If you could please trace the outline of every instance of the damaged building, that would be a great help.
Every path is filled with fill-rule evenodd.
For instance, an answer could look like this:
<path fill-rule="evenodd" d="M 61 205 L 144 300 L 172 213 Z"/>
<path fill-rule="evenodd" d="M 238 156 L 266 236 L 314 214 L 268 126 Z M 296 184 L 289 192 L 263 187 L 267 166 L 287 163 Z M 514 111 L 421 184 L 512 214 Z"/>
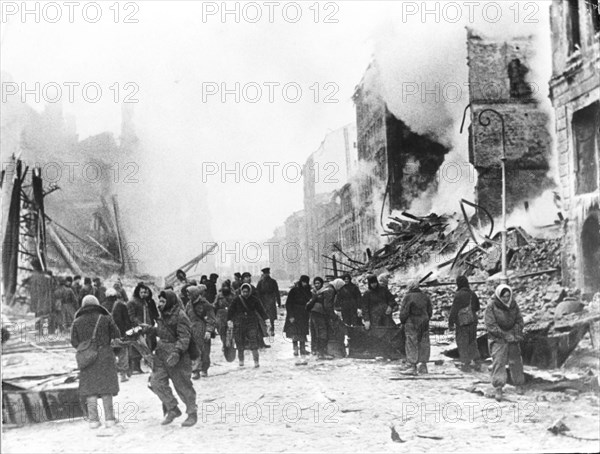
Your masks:
<path fill-rule="evenodd" d="M 506 41 L 496 41 L 488 39 L 468 28 L 468 72 L 471 119 L 469 139 L 469 161 L 477 170 L 476 203 L 484 207 L 495 217 L 502 213 L 501 194 L 502 190 L 501 158 L 504 146 L 506 153 L 507 207 L 508 213 L 521 204 L 535 199 L 548 189 L 555 185 L 548 175 L 552 150 L 552 138 L 548 129 L 549 117 L 536 97 L 536 92 L 540 89 L 531 79 L 531 66 L 535 56 L 535 42 L 532 36 L 516 37 Z"/>
<path fill-rule="evenodd" d="M 2 136 L 1 147 L 6 157 L 3 166 L 3 223 L 2 227 L 4 247 L 10 243 L 19 256 L 18 266 L 21 271 L 34 270 L 105 276 L 135 272 L 136 264 L 129 254 L 126 229 L 124 228 L 118 202 L 118 183 L 136 171 L 135 166 L 127 168 L 130 152 L 137 144 L 130 117 L 123 116 L 122 139 L 120 145 L 111 133 L 106 132 L 80 140 L 76 130 L 74 118 L 64 114 L 60 103 L 47 105 L 40 113 L 21 101 L 10 98 L 2 107 Z M 20 206 L 22 219 L 29 219 L 29 199 L 34 169 L 41 182 L 38 199 L 43 201 L 43 235 L 32 244 L 30 226 L 13 216 L 14 226 L 8 226 L 7 210 L 18 166 L 22 169 L 23 190 Z M 6 234 L 20 224 L 21 233 L 8 238 Z M 44 254 L 35 251 L 43 248 Z M 10 77 L 3 74 L 3 81 Z"/>
<path fill-rule="evenodd" d="M 361 244 L 366 247 L 377 248 L 380 242 L 378 237 L 380 221 L 383 216 L 387 217 L 394 210 L 408 209 L 412 201 L 420 196 L 425 190 L 433 188 L 437 184 L 436 173 L 443 162 L 448 149 L 429 137 L 415 133 L 389 110 L 386 102 L 378 91 L 379 70 L 375 61 L 367 69 L 353 96 L 356 112 L 359 168 L 363 171 L 359 174 L 357 215 L 360 225 L 358 237 Z"/>
<path fill-rule="evenodd" d="M 560 1 L 554 0 L 551 6 L 551 23 L 553 59 L 550 95 L 555 111 L 558 159 L 563 206 L 568 218 L 565 227 L 562 260 L 563 280 L 565 285 L 581 288 L 586 294 L 600 291 L 600 178 L 599 173 L 600 141 L 600 16 L 598 0 L 578 0 Z"/>

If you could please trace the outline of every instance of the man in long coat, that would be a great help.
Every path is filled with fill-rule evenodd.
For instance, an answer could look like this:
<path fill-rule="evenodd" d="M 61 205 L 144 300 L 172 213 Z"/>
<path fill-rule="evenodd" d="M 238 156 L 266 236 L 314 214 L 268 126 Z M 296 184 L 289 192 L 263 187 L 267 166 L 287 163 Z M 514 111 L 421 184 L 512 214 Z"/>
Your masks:
<path fill-rule="evenodd" d="M 292 339 L 294 356 L 304 356 L 309 354 L 306 350 L 306 346 L 307 336 L 309 332 L 309 314 L 306 308 L 307 303 L 311 300 L 310 280 L 308 276 L 302 275 L 296 285 L 290 291 L 285 302 L 286 310 L 286 318 L 284 328 L 284 332 L 286 333 L 286 337 Z"/>
<path fill-rule="evenodd" d="M 256 287 L 259 299 L 260 299 L 264 307 L 270 321 L 270 335 L 274 337 L 274 322 L 277 318 L 277 308 L 281 306 L 281 299 L 277 281 L 270 276 L 270 268 L 267 267 L 261 270 L 263 273 Z"/>

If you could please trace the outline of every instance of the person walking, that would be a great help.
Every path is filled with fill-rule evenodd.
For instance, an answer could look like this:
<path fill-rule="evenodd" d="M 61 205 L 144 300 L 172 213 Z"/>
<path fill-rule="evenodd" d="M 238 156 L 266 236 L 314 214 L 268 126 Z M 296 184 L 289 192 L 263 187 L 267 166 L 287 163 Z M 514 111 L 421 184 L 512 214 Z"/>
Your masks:
<path fill-rule="evenodd" d="M 274 323 L 277 318 L 277 308 L 281 306 L 281 299 L 277 281 L 270 276 L 270 268 L 266 267 L 261 270 L 263 274 L 259 280 L 256 287 L 258 296 L 264 307 L 270 322 L 270 336 L 274 336 Z"/>
<path fill-rule="evenodd" d="M 255 368 L 259 368 L 259 339 L 261 335 L 259 323 L 259 317 L 266 318 L 267 316 L 262 305 L 257 297 L 252 294 L 252 286 L 248 283 L 243 283 L 240 288 L 240 295 L 235 298 L 229 308 L 227 316 L 228 326 L 232 328 L 238 353 L 239 366 L 244 367 L 244 351 L 249 349 L 252 353 Z"/>
<path fill-rule="evenodd" d="M 174 419 L 182 415 L 169 383 L 170 379 L 178 395 L 186 406 L 187 419 L 182 423 L 183 428 L 197 424 L 197 413 L 196 394 L 191 380 L 192 368 L 192 362 L 189 352 L 189 345 L 192 334 L 191 322 L 181 307 L 177 295 L 171 290 L 167 290 L 160 293 L 158 306 L 159 316 L 154 327 L 144 326 L 144 332 L 155 335 L 159 338 L 154 354 L 153 369 L 150 381 L 151 390 L 158 396 L 166 410 L 166 415 L 161 424 L 166 425 L 172 423 Z"/>
<path fill-rule="evenodd" d="M 306 350 L 307 335 L 309 334 L 309 314 L 306 308 L 307 303 L 311 300 L 310 280 L 308 276 L 302 275 L 297 283 L 290 291 L 285 302 L 286 314 L 286 318 L 283 331 L 284 330 L 286 337 L 292 339 L 293 347 L 293 355 L 303 357 L 309 354 Z"/>
<path fill-rule="evenodd" d="M 189 300 L 186 309 L 186 313 L 191 322 L 192 330 L 192 334 L 200 352 L 200 358 L 192 362 L 192 379 L 196 380 L 201 377 L 208 377 L 207 373 L 210 366 L 210 361 L 211 339 L 215 335 L 216 325 L 216 319 L 213 307 L 205 297 L 207 289 L 203 284 L 198 286 L 191 286 L 187 288 Z"/>
<path fill-rule="evenodd" d="M 311 299 L 307 305 L 307 309 L 310 313 L 311 337 L 311 345 L 315 343 L 316 352 L 319 360 L 326 360 L 333 359 L 333 356 L 327 354 L 327 347 L 331 334 L 330 318 L 334 315 L 335 293 L 335 289 L 331 284 L 325 285 L 322 277 L 317 277 L 312 281 L 315 287 L 315 291 Z"/>
<path fill-rule="evenodd" d="M 468 370 L 472 361 L 476 367 L 480 357 L 479 351 L 477 345 L 477 313 L 480 309 L 480 302 L 478 296 L 470 289 L 469 282 L 466 276 L 461 275 L 456 278 L 457 288 L 450 312 L 448 324 L 449 330 L 453 330 L 456 325 L 456 339 L 459 355 L 463 370 Z"/>
<path fill-rule="evenodd" d="M 488 337 L 489 350 L 492 357 L 492 385 L 495 391 L 494 395 L 497 401 L 502 400 L 504 386 L 507 380 L 506 366 L 509 366 L 512 380 L 516 387 L 519 394 L 523 392 L 522 386 L 525 382 L 523 370 L 523 362 L 519 343 L 523 340 L 523 333 L 524 321 L 519 307 L 514 298 L 512 289 L 508 285 L 502 284 L 495 289 L 493 300 L 487 305 L 484 316 Z"/>
<path fill-rule="evenodd" d="M 82 307 L 77 311 L 71 332 L 71 345 L 76 348 L 83 342 L 94 338 L 99 352 L 94 362 L 80 371 L 79 376 L 79 393 L 86 401 L 90 429 L 97 429 L 101 424 L 99 419 L 98 396 L 102 400 L 105 418 L 105 427 L 112 427 L 116 422 L 113 410 L 113 397 L 119 393 L 119 386 L 115 356 L 111 344 L 111 340 L 120 338 L 121 334 L 111 315 L 99 303 L 96 297 L 92 295 L 86 295 L 82 301 Z"/>
<path fill-rule="evenodd" d="M 428 374 L 427 363 L 429 360 L 430 352 L 429 321 L 432 315 L 432 304 L 428 295 L 420 290 L 418 280 L 414 280 L 409 284 L 407 293 L 404 298 L 400 312 L 400 321 L 405 326 L 406 340 L 406 349 L 407 361 L 410 367 L 410 373 L 415 374 Z"/>
<path fill-rule="evenodd" d="M 214 307 L 216 319 L 216 327 L 222 342 L 223 350 L 225 348 L 227 336 L 227 316 L 228 310 L 235 297 L 228 279 L 222 283 L 221 288 L 214 301 Z"/>

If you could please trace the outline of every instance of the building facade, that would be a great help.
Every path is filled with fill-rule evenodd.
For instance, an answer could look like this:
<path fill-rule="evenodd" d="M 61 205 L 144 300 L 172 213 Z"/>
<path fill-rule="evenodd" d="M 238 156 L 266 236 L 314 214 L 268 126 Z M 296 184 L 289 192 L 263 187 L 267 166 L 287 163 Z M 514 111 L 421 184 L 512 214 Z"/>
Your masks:
<path fill-rule="evenodd" d="M 535 199 L 554 185 L 553 179 L 548 176 L 552 151 L 552 138 L 548 126 L 550 122 L 548 114 L 542 107 L 535 94 L 539 88 L 531 79 L 531 65 L 535 55 L 534 41 L 532 36 L 516 37 L 508 41 L 495 41 L 487 39 L 468 28 L 468 49 L 469 89 L 471 112 L 471 122 L 469 138 L 469 160 L 477 171 L 476 202 L 490 212 L 492 216 L 500 216 L 502 212 L 502 191 L 501 158 L 504 146 L 506 152 L 507 208 L 509 212 L 521 203 Z M 501 117 L 488 109 L 496 110 Z"/>
<path fill-rule="evenodd" d="M 566 213 L 564 250 L 562 256 L 563 284 L 580 288 L 586 293 L 596 292 L 600 290 L 600 134 L 600 16 L 598 0 L 573 0 L 563 1 L 553 0 L 550 11 L 553 55 L 553 69 L 550 84 L 550 95 L 555 111 L 558 159 L 563 208 Z"/>

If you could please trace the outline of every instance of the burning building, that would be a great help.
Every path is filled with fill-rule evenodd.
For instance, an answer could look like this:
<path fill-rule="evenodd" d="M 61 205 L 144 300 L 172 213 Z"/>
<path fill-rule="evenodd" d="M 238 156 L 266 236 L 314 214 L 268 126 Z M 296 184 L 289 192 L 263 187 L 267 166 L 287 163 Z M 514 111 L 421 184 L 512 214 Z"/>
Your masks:
<path fill-rule="evenodd" d="M 600 291 L 600 178 L 599 173 L 600 155 L 600 16 L 598 0 L 576 0 L 562 1 L 554 0 L 551 7 L 551 22 L 553 57 L 553 69 L 550 84 L 550 95 L 556 114 L 556 128 L 559 169 L 563 206 L 568 218 L 565 224 L 564 249 L 562 256 L 563 281 L 566 285 L 577 287 L 588 293 Z"/>
<path fill-rule="evenodd" d="M 358 198 L 359 242 L 365 246 L 372 247 L 379 247 L 378 226 L 381 216 L 390 214 L 393 210 L 408 209 L 412 201 L 419 197 L 421 193 L 436 186 L 436 173 L 443 162 L 448 149 L 436 141 L 424 135 L 416 134 L 401 120 L 394 116 L 376 87 L 382 86 L 378 81 L 379 73 L 376 61 L 368 67 L 363 79 L 357 87 L 353 97 L 356 109 L 359 167 L 362 171 L 357 188 Z"/>
<path fill-rule="evenodd" d="M 522 202 L 535 199 L 555 184 L 548 175 L 552 150 L 552 138 L 548 130 L 549 116 L 540 106 L 540 102 L 535 95 L 538 88 L 530 76 L 532 63 L 535 57 L 534 41 L 532 36 L 516 37 L 508 41 L 496 41 L 487 39 L 468 28 L 468 46 L 469 90 L 471 113 L 471 122 L 469 138 L 469 160 L 477 172 L 476 201 L 494 216 L 498 216 L 502 213 L 501 195 L 502 191 L 501 158 L 504 148 L 506 152 L 507 210 L 511 211 Z"/>

